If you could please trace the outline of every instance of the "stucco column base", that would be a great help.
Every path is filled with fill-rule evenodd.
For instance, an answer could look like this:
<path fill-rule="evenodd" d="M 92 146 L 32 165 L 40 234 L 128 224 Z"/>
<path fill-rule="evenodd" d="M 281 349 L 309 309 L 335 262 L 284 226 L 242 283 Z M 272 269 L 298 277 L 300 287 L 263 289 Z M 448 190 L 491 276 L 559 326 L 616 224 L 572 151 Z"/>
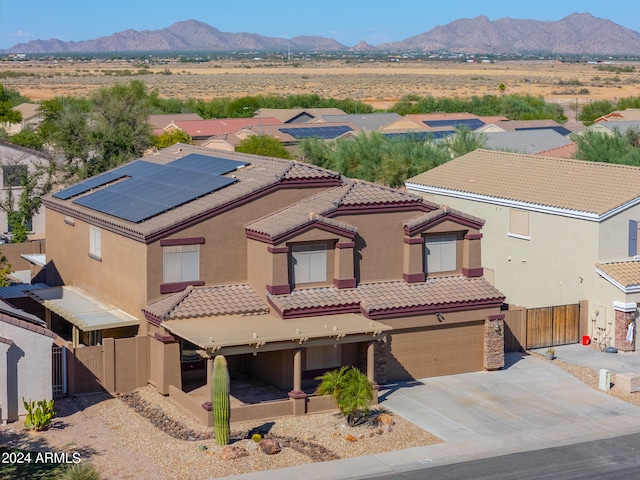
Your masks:
<path fill-rule="evenodd" d="M 307 399 L 306 401 L 307 395 L 303 391 L 295 390 L 288 393 L 288 397 L 289 396 L 293 404 L 293 415 L 297 416 L 306 414 L 306 407 Z"/>
<path fill-rule="evenodd" d="M 212 403 L 209 401 L 202 403 L 202 408 L 208 411 L 212 411 Z"/>

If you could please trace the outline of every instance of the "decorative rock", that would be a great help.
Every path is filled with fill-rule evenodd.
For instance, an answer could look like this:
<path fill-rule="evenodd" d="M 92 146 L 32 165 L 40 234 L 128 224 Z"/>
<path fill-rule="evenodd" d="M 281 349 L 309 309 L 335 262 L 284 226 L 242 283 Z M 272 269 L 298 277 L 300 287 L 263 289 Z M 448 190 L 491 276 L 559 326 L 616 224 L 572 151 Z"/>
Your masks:
<path fill-rule="evenodd" d="M 394 423 L 393 417 L 391 415 L 383 413 L 383 414 L 378 415 L 379 422 L 385 425 L 393 425 Z"/>
<path fill-rule="evenodd" d="M 200 451 L 205 451 L 209 448 L 206 445 L 202 444 L 198 447 Z"/>
<path fill-rule="evenodd" d="M 220 451 L 218 455 L 219 459 L 226 461 L 230 460 L 234 460 L 242 457 L 249 456 L 249 453 L 243 448 L 236 446 L 228 445 L 223 447 Z"/>
<path fill-rule="evenodd" d="M 357 442 L 358 440 L 355 436 L 348 434 L 345 437 L 345 439 L 349 442 Z"/>
<path fill-rule="evenodd" d="M 258 445 L 262 453 L 269 455 L 280 453 L 281 449 L 277 442 L 272 439 L 263 439 Z"/>

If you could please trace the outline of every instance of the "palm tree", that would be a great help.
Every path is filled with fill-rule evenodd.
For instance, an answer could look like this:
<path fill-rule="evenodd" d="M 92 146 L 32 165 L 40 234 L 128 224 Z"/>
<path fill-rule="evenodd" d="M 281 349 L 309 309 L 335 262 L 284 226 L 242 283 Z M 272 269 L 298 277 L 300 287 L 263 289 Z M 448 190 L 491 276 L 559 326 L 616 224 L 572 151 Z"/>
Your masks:
<path fill-rule="evenodd" d="M 506 86 L 504 83 L 500 83 L 498 87 L 498 89 L 500 92 L 503 97 L 506 90 L 507 87 Z"/>
<path fill-rule="evenodd" d="M 368 377 L 357 369 L 343 366 L 339 369 L 324 374 L 316 379 L 321 380 L 321 383 L 316 392 L 318 395 L 330 395 L 335 399 L 339 409 L 346 418 L 349 426 L 354 426 L 358 417 L 369 412 L 370 403 L 373 397 L 373 386 Z"/>

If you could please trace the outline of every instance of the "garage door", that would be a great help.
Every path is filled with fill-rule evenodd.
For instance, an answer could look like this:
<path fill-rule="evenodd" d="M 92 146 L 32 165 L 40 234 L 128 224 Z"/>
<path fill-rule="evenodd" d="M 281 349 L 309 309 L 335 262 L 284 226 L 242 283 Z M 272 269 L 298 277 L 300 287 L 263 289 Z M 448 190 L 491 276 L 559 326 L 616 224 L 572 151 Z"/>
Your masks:
<path fill-rule="evenodd" d="M 483 369 L 483 322 L 480 321 L 451 326 L 443 326 L 394 331 L 388 342 L 387 363 L 387 375 L 388 381 L 393 381 L 422 378 L 478 371 Z"/>

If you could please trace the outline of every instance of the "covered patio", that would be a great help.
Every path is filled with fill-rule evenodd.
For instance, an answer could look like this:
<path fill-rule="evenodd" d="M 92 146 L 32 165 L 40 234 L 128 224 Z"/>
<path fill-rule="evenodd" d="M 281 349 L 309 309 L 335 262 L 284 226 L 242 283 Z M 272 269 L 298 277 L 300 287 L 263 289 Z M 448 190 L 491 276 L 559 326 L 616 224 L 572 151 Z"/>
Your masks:
<path fill-rule="evenodd" d="M 225 355 L 232 365 L 234 361 L 248 363 L 252 374 L 231 381 L 231 422 L 238 422 L 265 419 L 331 410 L 336 408 L 332 398 L 314 396 L 312 388 L 305 384 L 305 377 L 319 375 L 336 367 L 317 370 L 304 369 L 303 356 L 307 356 L 307 349 L 318 347 L 350 352 L 342 362 L 347 365 L 358 363 L 357 351 L 364 350 L 367 377 L 374 383 L 375 357 L 375 345 L 391 327 L 356 314 L 344 314 L 288 319 L 284 320 L 271 314 L 249 315 L 230 315 L 214 317 L 172 320 L 163 322 L 162 326 L 170 333 L 199 347 L 197 352 L 206 362 L 206 383 L 186 392 L 172 385 L 169 389 L 169 397 L 205 425 L 211 426 L 211 375 L 213 360 L 217 355 Z M 373 401 L 377 404 L 377 395 Z"/>

